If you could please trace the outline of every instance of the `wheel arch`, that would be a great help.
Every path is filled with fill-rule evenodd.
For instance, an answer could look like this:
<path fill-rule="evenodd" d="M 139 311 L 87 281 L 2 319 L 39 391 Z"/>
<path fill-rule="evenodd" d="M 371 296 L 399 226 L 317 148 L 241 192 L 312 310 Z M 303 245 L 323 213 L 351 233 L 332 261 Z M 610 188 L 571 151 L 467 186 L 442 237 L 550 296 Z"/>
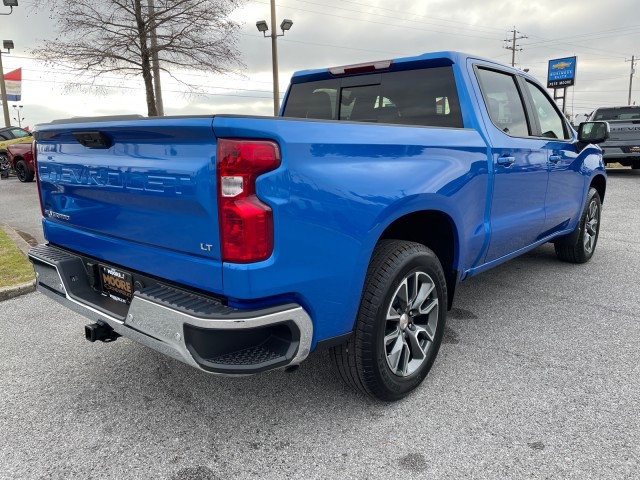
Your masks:
<path fill-rule="evenodd" d="M 458 233 L 453 219 L 446 213 L 436 210 L 422 210 L 406 214 L 396 219 L 386 227 L 378 240 L 391 239 L 410 241 L 422 244 L 433 251 L 438 258 L 444 271 L 447 282 L 448 302 L 448 308 L 451 309 L 458 277 L 458 273 L 455 267 L 458 262 L 459 251 L 458 244 Z M 425 228 L 415 228 L 420 224 Z"/>
<path fill-rule="evenodd" d="M 598 191 L 600 198 L 601 202 L 604 202 L 604 200 L 606 189 L 606 180 L 604 175 L 597 175 L 592 178 L 590 185 L 590 189 L 592 187 Z"/>

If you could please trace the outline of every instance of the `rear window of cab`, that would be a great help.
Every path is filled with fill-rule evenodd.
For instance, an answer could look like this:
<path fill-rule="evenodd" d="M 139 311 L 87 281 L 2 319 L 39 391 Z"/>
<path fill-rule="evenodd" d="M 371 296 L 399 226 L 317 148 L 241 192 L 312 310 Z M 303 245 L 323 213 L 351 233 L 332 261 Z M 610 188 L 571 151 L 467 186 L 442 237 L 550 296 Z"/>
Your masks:
<path fill-rule="evenodd" d="M 296 84 L 291 86 L 284 112 L 285 117 L 409 125 L 462 128 L 463 124 L 459 101 L 452 66 L 395 72 L 388 72 L 372 75 L 339 78 Z"/>

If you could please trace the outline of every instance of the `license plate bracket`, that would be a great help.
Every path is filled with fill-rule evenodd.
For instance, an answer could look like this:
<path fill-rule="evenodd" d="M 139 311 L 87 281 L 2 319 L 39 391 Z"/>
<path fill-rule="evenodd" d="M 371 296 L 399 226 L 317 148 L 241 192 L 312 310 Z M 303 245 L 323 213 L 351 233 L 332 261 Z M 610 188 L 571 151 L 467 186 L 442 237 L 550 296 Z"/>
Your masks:
<path fill-rule="evenodd" d="M 102 292 L 117 301 L 128 304 L 130 303 L 133 295 L 133 283 L 132 276 L 130 273 L 105 265 L 99 265 L 100 281 Z"/>

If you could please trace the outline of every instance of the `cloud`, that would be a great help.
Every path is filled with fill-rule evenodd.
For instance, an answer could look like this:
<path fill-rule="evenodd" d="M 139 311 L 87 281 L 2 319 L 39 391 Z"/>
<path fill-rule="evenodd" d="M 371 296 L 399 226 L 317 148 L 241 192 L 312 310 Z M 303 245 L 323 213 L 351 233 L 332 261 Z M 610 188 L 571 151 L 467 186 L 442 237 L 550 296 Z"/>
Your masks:
<path fill-rule="evenodd" d="M 640 27 L 631 13 L 636 11 L 636 2 L 632 0 L 586 4 L 580 0 L 523 2 L 492 0 L 480 2 L 468 0 L 399 0 L 395 2 L 356 0 L 277 0 L 277 25 L 285 18 L 293 19 L 294 25 L 278 42 L 281 92 L 285 90 L 290 76 L 296 70 L 334 66 L 442 50 L 461 50 L 505 63 L 511 61 L 511 51 L 503 49 L 504 40 L 514 26 L 529 38 L 518 40 L 516 67 L 529 68 L 531 73 L 544 83 L 546 79 L 548 59 L 578 55 L 577 86 L 568 95 L 569 110 L 578 113 L 590 111 L 598 106 L 627 104 L 630 64 L 624 60 L 639 52 Z M 25 53 L 46 36 L 55 34 L 55 28 L 46 12 L 29 12 L 22 0 L 11 17 L 0 17 L 4 37 L 14 39 L 17 49 L 10 55 L 3 55 L 5 71 L 22 66 L 24 70 L 23 114 L 31 124 L 65 116 L 147 112 L 141 80 L 104 79 L 105 93 L 65 93 L 64 84 L 70 78 L 25 58 Z M 203 96 L 185 95 L 185 87 L 168 77 L 162 77 L 166 112 L 173 114 L 228 113 L 269 115 L 272 111 L 271 90 L 271 42 L 256 30 L 255 21 L 264 19 L 270 24 L 270 9 L 268 0 L 253 0 L 237 11 L 233 17 L 244 22 L 238 44 L 246 67 L 244 76 L 220 77 L 191 72 L 190 80 L 197 80 Z M 640 92 L 633 97 L 640 102 Z"/>

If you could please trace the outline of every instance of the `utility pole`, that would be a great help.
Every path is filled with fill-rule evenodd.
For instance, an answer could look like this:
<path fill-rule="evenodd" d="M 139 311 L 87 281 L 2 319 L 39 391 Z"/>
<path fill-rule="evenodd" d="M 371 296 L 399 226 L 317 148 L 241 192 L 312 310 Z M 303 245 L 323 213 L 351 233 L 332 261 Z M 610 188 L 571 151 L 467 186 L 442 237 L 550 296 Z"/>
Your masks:
<path fill-rule="evenodd" d="M 631 70 L 630 77 L 629 90 L 628 101 L 628 105 L 631 105 L 632 93 L 632 84 L 633 78 L 635 71 L 635 56 L 632 56 L 631 60 L 625 60 L 626 62 L 630 61 L 631 63 Z"/>
<path fill-rule="evenodd" d="M 510 33 L 512 33 L 511 45 L 508 45 L 509 39 L 505 39 L 504 42 L 507 42 L 504 47 L 504 48 L 512 51 L 512 57 L 511 66 L 514 67 L 515 65 L 515 52 L 524 50 L 518 45 L 516 43 L 517 40 L 529 38 L 525 35 L 517 36 L 517 35 L 522 33 L 516 30 L 515 25 L 513 29 Z"/>

